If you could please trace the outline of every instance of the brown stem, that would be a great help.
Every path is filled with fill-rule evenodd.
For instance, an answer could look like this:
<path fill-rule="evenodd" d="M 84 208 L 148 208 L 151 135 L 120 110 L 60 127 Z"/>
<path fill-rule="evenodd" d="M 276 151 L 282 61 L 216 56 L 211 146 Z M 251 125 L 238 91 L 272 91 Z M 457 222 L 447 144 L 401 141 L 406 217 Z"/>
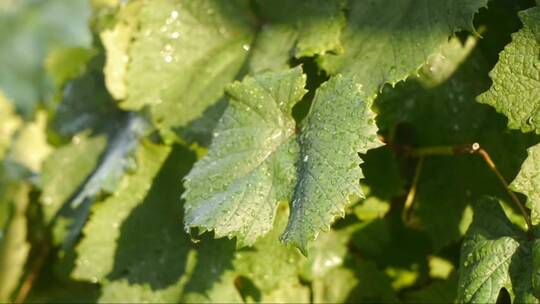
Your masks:
<path fill-rule="evenodd" d="M 49 240 L 45 239 L 41 247 L 41 250 L 31 266 L 28 274 L 25 279 L 22 283 L 15 297 L 15 303 L 24 303 L 32 287 L 34 282 L 38 276 L 41 270 L 43 265 L 49 254 L 51 248 Z"/>
<path fill-rule="evenodd" d="M 521 202 L 514 192 L 510 189 L 509 184 L 497 168 L 495 164 L 487 152 L 483 148 L 479 148 L 476 153 L 482 157 L 488 166 L 495 175 L 504 187 L 506 191 L 515 205 L 517 206 L 525 220 L 528 227 L 527 231 L 530 239 L 532 238 L 532 234 L 531 230 L 533 226 L 531 219 L 525 207 Z"/>

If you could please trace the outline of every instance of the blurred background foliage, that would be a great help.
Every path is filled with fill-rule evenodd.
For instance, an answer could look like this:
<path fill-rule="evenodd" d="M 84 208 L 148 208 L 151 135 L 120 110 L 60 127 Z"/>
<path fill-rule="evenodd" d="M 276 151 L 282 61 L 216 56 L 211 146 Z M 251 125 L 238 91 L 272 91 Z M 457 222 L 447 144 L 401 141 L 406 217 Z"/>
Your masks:
<path fill-rule="evenodd" d="M 281 229 L 286 223 L 287 205 L 279 208 L 276 228 L 252 248 L 235 249 L 234 240 L 214 240 L 206 234 L 196 243 L 182 230 L 181 179 L 205 150 L 205 140 L 199 145 L 178 141 L 170 147 L 162 144 L 143 115 L 121 110 L 105 86 L 103 71 L 106 60 L 101 33 L 113 25 L 119 0 L 0 0 L 0 301 L 51 302 L 144 301 L 157 302 L 243 301 L 250 302 L 288 301 L 301 302 L 406 302 L 447 303 L 455 301 L 461 239 L 472 219 L 471 202 L 486 194 L 508 201 L 507 194 L 483 162 L 476 156 L 427 156 L 417 182 L 414 178 L 419 159 L 398 153 L 388 145 L 367 153 L 363 167 L 366 179 L 361 182 L 368 197 L 349 207 L 346 217 L 312 243 L 308 258 L 276 242 Z M 479 35 L 459 31 L 415 76 L 394 86 L 386 86 L 374 102 L 381 136 L 397 144 L 418 147 L 453 145 L 481 142 L 509 181 L 514 177 L 537 137 L 506 129 L 506 119 L 490 107 L 475 102 L 476 96 L 490 88 L 489 74 L 511 34 L 521 28 L 517 12 L 535 4 L 524 0 L 493 0 L 473 20 Z M 308 76 L 308 89 L 313 89 L 328 78 L 311 56 L 286 61 L 289 66 L 301 65 Z M 409 218 L 402 218 L 404 200 L 414 183 L 417 193 Z M 294 111 L 299 120 L 306 114 L 311 94 Z M 525 225 L 512 207 L 505 210 L 517 225 Z"/>

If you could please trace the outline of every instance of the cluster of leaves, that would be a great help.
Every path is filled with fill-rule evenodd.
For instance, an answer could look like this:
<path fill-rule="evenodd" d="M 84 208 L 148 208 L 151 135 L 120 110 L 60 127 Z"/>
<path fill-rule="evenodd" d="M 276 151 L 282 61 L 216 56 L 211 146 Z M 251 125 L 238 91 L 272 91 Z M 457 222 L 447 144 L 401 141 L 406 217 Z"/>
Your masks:
<path fill-rule="evenodd" d="M 0 186 L 0 301 L 55 302 L 486 302 L 506 301 L 536 303 L 540 297 L 540 137 L 540 7 L 527 0 L 295 0 L 47 0 L 1 1 L 0 6 Z M 460 153 L 460 147 L 481 145 L 484 155 Z M 527 201 L 522 215 L 519 201 Z"/>

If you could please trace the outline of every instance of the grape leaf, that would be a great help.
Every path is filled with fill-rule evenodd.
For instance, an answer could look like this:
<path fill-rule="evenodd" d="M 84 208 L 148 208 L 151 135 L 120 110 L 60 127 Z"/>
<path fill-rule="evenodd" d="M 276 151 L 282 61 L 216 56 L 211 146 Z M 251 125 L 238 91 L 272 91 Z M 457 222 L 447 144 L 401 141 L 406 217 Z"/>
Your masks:
<path fill-rule="evenodd" d="M 175 136 L 170 131 L 180 132 L 202 115 L 209 106 L 217 102 L 222 95 L 224 86 L 235 78 L 246 57 L 253 34 L 253 23 L 248 13 L 247 1 L 237 0 L 224 2 L 212 0 L 196 1 L 149 1 L 141 0 L 132 2 L 125 8 L 131 10 L 127 18 L 136 19 L 137 25 L 121 20 L 113 32 L 122 39 L 115 40 L 119 45 L 112 43 L 111 38 L 105 34 L 106 46 L 111 52 L 105 69 L 108 87 L 113 89 L 113 95 L 120 97 L 127 94 L 120 105 L 123 109 L 138 110 L 145 106 L 150 106 L 153 121 L 168 139 Z M 125 82 L 125 89 L 123 84 L 117 84 L 115 80 Z M 141 6 L 137 9 L 130 9 L 129 6 Z M 132 42 L 126 47 L 126 39 Z M 124 64 L 117 64 L 119 59 Z M 129 63 L 124 58 L 129 58 Z M 129 35 L 129 39 L 124 36 Z"/>
<path fill-rule="evenodd" d="M 250 74 L 255 74 L 259 72 L 272 71 L 278 71 L 286 69 L 288 66 L 291 55 L 291 50 L 299 34 L 291 24 L 265 24 L 257 34 L 257 36 L 250 49 L 250 57 L 247 64 Z"/>
<path fill-rule="evenodd" d="M 11 141 L 13 135 L 20 126 L 22 124 L 22 120 L 15 114 L 15 110 L 13 105 L 4 95 L 2 91 L 0 91 L 0 159 L 3 159 L 7 149 Z"/>
<path fill-rule="evenodd" d="M 540 145 L 532 146 L 528 151 L 528 157 L 523 164 L 519 173 L 510 186 L 512 190 L 525 194 L 528 198 L 527 205 L 531 210 L 531 219 L 534 225 L 540 224 L 540 174 L 539 176 L 540 168 Z"/>
<path fill-rule="evenodd" d="M 74 278 L 94 282 L 103 280 L 113 269 L 115 251 L 113 246 L 120 237 L 120 225 L 124 222 L 131 212 L 147 194 L 151 186 L 152 182 L 170 151 L 170 149 L 152 145 L 145 142 L 137 152 L 138 168 L 135 174 L 123 179 L 115 195 L 104 201 L 93 210 L 90 220 L 83 230 L 85 236 L 77 248 L 78 256 L 75 269 L 72 274 Z M 108 229 L 108 233 L 99 232 L 104 229 Z"/>
<path fill-rule="evenodd" d="M 284 242 L 293 244 L 304 250 L 307 248 L 307 241 L 315 239 L 320 230 L 326 231 L 330 229 L 330 224 L 338 217 L 344 217 L 344 207 L 351 202 L 352 196 L 363 197 L 358 181 L 364 176 L 358 164 L 362 162 L 357 153 L 365 154 L 368 150 L 376 148 L 382 145 L 377 136 L 377 128 L 375 124 L 375 117 L 365 96 L 354 83 L 352 79 L 336 76 L 324 84 L 318 89 L 308 116 L 305 121 L 298 141 L 300 145 L 300 163 L 298 167 L 298 182 L 294 191 L 291 216 L 287 228 L 282 237 Z"/>
<path fill-rule="evenodd" d="M 270 231 L 278 202 L 292 198 L 292 209 L 288 225 L 282 237 L 283 241 L 292 243 L 305 251 L 308 240 L 314 239 L 320 230 L 327 230 L 335 217 L 344 215 L 344 206 L 352 195 L 362 196 L 357 182 L 362 176 L 357 153 L 379 146 L 373 114 L 369 111 L 369 105 L 352 79 L 339 76 L 334 77 L 318 90 L 312 110 L 303 127 L 299 138 L 295 141 L 295 125 L 291 113 L 292 107 L 304 96 L 305 77 L 298 68 L 281 72 L 261 74 L 233 84 L 227 90 L 230 96 L 230 105 L 215 131 L 216 136 L 207 156 L 197 163 L 186 179 L 185 206 L 186 213 L 185 222 L 186 228 L 199 227 L 202 231 L 214 230 L 216 237 L 236 236 L 240 245 L 251 245 L 260 236 Z M 295 162 L 299 164 L 295 173 Z M 297 178 L 296 189 L 292 189 Z M 208 189 L 208 180 L 212 186 Z"/>
<path fill-rule="evenodd" d="M 348 22 L 342 37 L 342 42 L 345 53 L 337 55 L 329 54 L 320 57 L 321 67 L 332 74 L 339 72 L 348 75 L 352 74 L 356 76 L 356 80 L 363 85 L 364 92 L 370 96 L 380 90 L 385 83 L 395 84 L 413 74 L 425 63 L 429 56 L 437 52 L 440 46 L 444 44 L 450 35 L 459 30 L 473 30 L 472 21 L 475 13 L 482 7 L 486 6 L 488 0 L 449 0 L 427 1 L 408 0 L 404 1 L 382 0 L 373 1 L 351 1 Z"/>
<path fill-rule="evenodd" d="M 102 135 L 87 138 L 83 134 L 72 139 L 72 143 L 57 150 L 44 162 L 43 181 L 44 188 L 41 200 L 44 210 L 46 222 L 56 220 L 55 240 L 63 243 L 64 249 L 70 248 L 86 221 L 90 207 L 99 195 L 114 193 L 126 171 L 136 166 L 131 156 L 133 150 L 137 147 L 140 138 L 144 133 L 147 126 L 145 121 L 134 113 L 127 113 L 122 120 L 122 126 L 107 137 Z M 59 167 L 65 167 L 65 170 L 55 170 Z M 68 227 L 61 227 L 67 224 Z"/>
<path fill-rule="evenodd" d="M 181 280 L 185 273 L 190 243 L 181 228 L 182 208 L 176 201 L 182 191 L 181 187 L 172 187 L 176 176 L 186 172 L 194 159 L 192 154 L 184 148 L 178 147 L 173 148 L 142 142 L 137 151 L 137 160 L 139 165 L 135 173 L 124 178 L 115 195 L 96 205 L 88 223 L 84 229 L 85 236 L 76 248 L 78 255 L 72 275 L 74 278 L 102 283 L 104 287 L 100 302 L 111 302 L 128 299 L 136 302 L 146 301 L 155 302 L 174 302 L 178 300 L 182 287 Z M 144 231 L 139 230 L 142 222 L 145 227 Z"/>
<path fill-rule="evenodd" d="M 214 240 L 207 238 L 201 241 L 201 245 L 197 249 L 197 263 L 186 286 L 181 302 L 235 302 L 239 298 L 244 298 L 248 302 L 254 301 L 259 302 L 276 297 L 283 293 L 302 298 L 306 293 L 305 288 L 299 288 L 298 273 L 302 263 L 305 259 L 295 249 L 282 246 L 276 241 L 287 223 L 288 207 L 281 204 L 277 211 L 275 225 L 268 234 L 258 239 L 251 248 L 246 248 L 234 251 L 234 242 L 222 239 Z M 216 250 L 220 252 L 219 259 L 215 254 Z"/>
<path fill-rule="evenodd" d="M 30 117 L 39 101 L 51 97 L 53 87 L 43 68 L 43 62 L 47 54 L 55 48 L 66 46 L 89 47 L 91 42 L 91 34 L 87 25 L 90 15 L 90 7 L 88 1 L 82 0 L 62 0 L 40 1 L 22 0 L 24 1 L 11 1 L 6 5 L 6 9 L 0 9 L 0 39 L 2 43 L 0 50 L 0 62 L 2 62 L 2 69 L 0 73 L 0 86 L 8 97 L 14 101 L 18 112 L 23 113 L 25 117 Z"/>
<path fill-rule="evenodd" d="M 138 22 L 136 17 L 141 7 L 142 1 L 132 1 L 120 9 L 116 15 L 114 27 L 110 28 L 106 28 L 100 33 L 100 37 L 106 51 L 106 62 L 103 71 L 105 78 L 106 86 L 111 95 L 117 100 L 123 100 L 128 96 L 125 78 L 128 66 L 129 57 L 128 53 L 131 40 L 136 33 Z"/>
<path fill-rule="evenodd" d="M 225 84 L 245 73 L 241 68 L 249 54 L 247 69 L 250 73 L 266 70 L 278 70 L 288 66 L 288 62 L 295 52 L 297 56 L 308 56 L 340 49 L 339 36 L 344 19 L 342 10 L 345 2 L 341 0 L 325 1 L 315 0 L 283 1 L 278 4 L 271 1 L 260 1 L 256 3 L 265 24 L 261 28 L 254 43 L 255 26 L 248 5 L 243 0 L 229 1 L 225 5 L 216 0 L 207 0 L 194 3 L 187 1 L 133 1 L 122 8 L 116 17 L 116 26 L 102 32 L 101 37 L 108 51 L 107 64 L 105 68 L 107 86 L 115 98 L 122 100 L 121 105 L 124 109 L 137 110 L 149 104 L 154 122 L 166 140 L 181 139 L 205 144 L 204 133 L 210 133 L 215 125 L 207 121 L 215 116 L 209 110 L 221 99 Z M 184 114 L 176 115 L 179 111 Z"/>
<path fill-rule="evenodd" d="M 41 172 L 42 165 L 44 161 L 52 151 L 51 146 L 47 143 L 46 136 L 46 113 L 43 111 L 37 111 L 35 120 L 27 123 L 23 125 L 14 137 L 10 147 L 6 159 L 17 163 L 36 173 Z"/>
<path fill-rule="evenodd" d="M 477 98 L 479 102 L 491 105 L 499 112 L 508 117 L 508 127 L 512 129 L 519 129 L 525 132 L 534 131 L 540 135 L 540 113 L 538 109 L 540 105 L 538 101 L 540 80 L 538 73 L 538 67 L 540 63 L 540 8 L 536 7 L 523 11 L 519 14 L 524 26 L 521 30 L 512 35 L 512 42 L 505 47 L 496 66 L 490 73 L 493 83 L 492 88 Z"/>
<path fill-rule="evenodd" d="M 43 165 L 42 175 L 43 191 L 41 198 L 45 221 L 50 222 L 63 205 L 92 172 L 98 163 L 100 154 L 105 150 L 106 142 L 106 138 L 102 136 L 90 138 L 83 136 L 77 136 L 71 143 L 56 150 L 46 159 Z M 57 169 L 62 167 L 62 171 Z"/>
<path fill-rule="evenodd" d="M 313 303 L 320 303 L 398 303 L 399 301 L 390 283 L 390 279 L 381 271 L 377 267 L 372 261 L 357 261 L 353 257 L 347 256 L 344 261 L 344 265 L 330 270 L 326 276 L 314 280 L 312 284 L 313 288 Z"/>
<path fill-rule="evenodd" d="M 29 194 L 31 188 L 29 184 L 24 181 L 18 170 L 14 172 L 8 168 L 8 164 L 4 162 L 0 162 L 0 270 L 0 301 L 5 302 L 12 302 L 11 295 L 18 285 L 19 281 L 24 274 L 24 267 L 30 251 L 30 245 L 27 240 L 28 228 L 28 221 L 26 214 L 30 199 Z"/>
<path fill-rule="evenodd" d="M 396 143 L 419 147 L 440 146 L 453 146 L 477 142 L 488 151 L 505 178 L 509 181 L 517 173 L 526 155 L 526 148 L 537 141 L 534 137 L 514 131 L 507 131 L 505 119 L 491 108 L 475 102 L 475 98 L 489 86 L 489 80 L 486 76 L 489 69 L 479 48 L 481 41 L 469 36 L 463 45 L 457 38 L 451 39 L 442 49 L 443 58 L 437 55 L 421 72 L 419 77 L 409 79 L 393 88 L 387 87 L 375 101 L 375 108 L 378 113 L 377 121 L 382 134 L 389 139 L 395 134 L 402 142 Z M 428 233 L 436 250 L 440 249 L 457 240 L 465 233 L 471 217 L 466 206 L 485 195 L 498 197 L 504 200 L 509 199 L 493 174 L 478 156 L 430 156 L 425 159 L 417 186 L 412 215 L 418 219 L 420 227 Z"/>
<path fill-rule="evenodd" d="M 287 46 L 282 44 L 281 49 L 288 52 L 298 58 L 325 54 L 326 52 L 338 53 L 342 52 L 342 48 L 340 39 L 341 31 L 345 24 L 344 10 L 346 1 L 342 0 L 301 0 L 297 1 L 277 0 L 257 0 L 256 3 L 260 16 L 270 27 L 277 26 L 277 27 L 284 26 L 294 30 L 296 34 L 295 40 Z"/>
<path fill-rule="evenodd" d="M 61 102 L 57 106 L 53 116 L 52 125 L 53 129 L 63 136 L 70 137 L 85 130 L 89 129 L 94 133 L 102 133 L 121 128 L 122 118 L 122 112 L 118 109 L 116 104 L 106 90 L 103 77 L 101 70 L 103 65 L 103 56 L 99 55 L 93 58 L 82 68 L 85 72 L 72 80 L 67 82 L 61 96 Z"/>
<path fill-rule="evenodd" d="M 67 47 L 55 49 L 49 53 L 45 60 L 45 66 L 47 71 L 52 77 L 56 86 L 62 86 L 69 80 L 75 78 L 84 72 L 86 63 L 92 59 L 96 54 L 96 50 L 82 47 Z"/>
<path fill-rule="evenodd" d="M 486 199 L 474 205 L 474 219 L 468 231 L 462 246 L 460 268 L 460 275 L 458 287 L 458 302 L 477 302 L 494 303 L 497 299 L 500 290 L 505 287 L 514 298 L 516 302 L 529 302 L 534 298 L 531 294 L 531 274 L 527 269 L 532 269 L 532 259 L 530 255 L 530 243 L 524 233 L 510 223 L 499 204 L 495 199 Z"/>
<path fill-rule="evenodd" d="M 207 155 L 195 165 L 193 169 L 185 178 L 186 191 L 183 195 L 186 210 L 185 221 L 186 227 L 200 226 L 203 230 L 214 230 L 216 237 L 237 236 L 240 244 L 252 245 L 256 238 L 270 231 L 278 202 L 288 200 L 294 180 L 294 162 L 297 157 L 298 145 L 294 140 L 295 124 L 291 111 L 295 103 L 299 101 L 304 94 L 305 78 L 297 68 L 283 72 L 262 74 L 253 78 L 248 77 L 241 83 L 235 83 L 228 87 L 230 97 L 230 104 L 220 121 L 214 133 L 215 137 Z"/>
<path fill-rule="evenodd" d="M 439 280 L 435 281 L 431 284 L 423 289 L 416 291 L 406 293 L 404 297 L 405 299 L 404 303 L 442 303 L 454 303 L 456 298 L 457 283 L 458 277 L 454 272 L 447 280 Z"/>

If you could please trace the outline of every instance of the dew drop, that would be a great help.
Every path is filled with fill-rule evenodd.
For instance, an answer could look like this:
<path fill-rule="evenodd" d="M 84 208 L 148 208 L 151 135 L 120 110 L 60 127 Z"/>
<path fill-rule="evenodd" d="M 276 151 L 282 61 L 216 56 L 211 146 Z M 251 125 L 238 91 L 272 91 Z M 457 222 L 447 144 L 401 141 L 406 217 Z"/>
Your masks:
<path fill-rule="evenodd" d="M 250 49 L 250 45 L 249 44 L 245 44 L 241 47 L 246 51 L 249 51 Z"/>

